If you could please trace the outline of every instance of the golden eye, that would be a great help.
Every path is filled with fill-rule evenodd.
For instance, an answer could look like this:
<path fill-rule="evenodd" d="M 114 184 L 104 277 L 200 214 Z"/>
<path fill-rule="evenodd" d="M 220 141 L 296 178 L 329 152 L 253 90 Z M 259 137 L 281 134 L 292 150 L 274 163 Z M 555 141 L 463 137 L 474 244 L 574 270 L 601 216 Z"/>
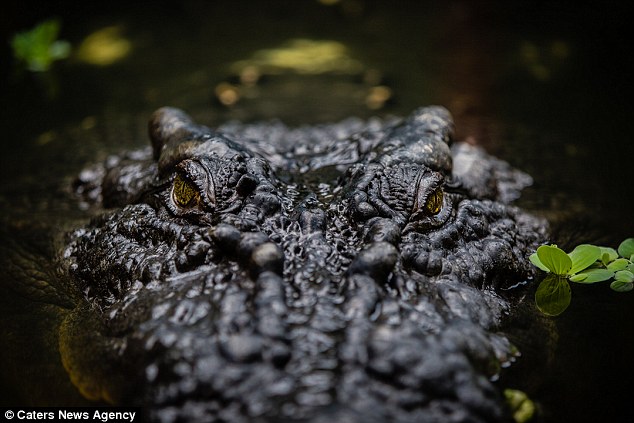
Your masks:
<path fill-rule="evenodd" d="M 443 203 L 443 198 L 444 194 L 441 188 L 438 188 L 432 192 L 428 197 L 425 204 L 425 211 L 432 215 L 437 215 L 441 211 Z"/>
<path fill-rule="evenodd" d="M 186 208 L 196 207 L 201 202 L 200 194 L 195 184 L 178 173 L 176 175 L 173 183 L 172 194 L 174 201 L 179 207 Z"/>

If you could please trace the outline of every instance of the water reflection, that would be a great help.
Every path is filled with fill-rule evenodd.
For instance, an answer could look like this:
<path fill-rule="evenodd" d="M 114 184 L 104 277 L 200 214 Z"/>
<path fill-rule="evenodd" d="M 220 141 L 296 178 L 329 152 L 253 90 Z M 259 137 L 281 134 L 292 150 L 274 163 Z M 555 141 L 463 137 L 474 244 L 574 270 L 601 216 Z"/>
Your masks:
<path fill-rule="evenodd" d="M 356 74 L 361 73 L 364 67 L 357 59 L 353 58 L 349 50 L 343 43 L 332 40 L 301 39 L 301 38 L 288 40 L 278 47 L 261 49 L 253 53 L 250 58 L 234 62 L 231 66 L 232 70 L 240 74 L 249 67 L 258 69 L 262 72 L 268 73 L 293 72 L 304 74 L 339 73 L 348 74 Z"/>
<path fill-rule="evenodd" d="M 259 49 L 252 53 L 246 58 L 235 61 L 229 65 L 230 73 L 226 79 L 215 86 L 214 93 L 218 103 L 229 108 L 234 108 L 238 103 L 250 113 L 263 107 L 258 104 L 284 103 L 305 109 L 304 116 L 313 116 L 323 114 L 310 109 L 318 108 L 332 110 L 334 105 L 336 114 L 329 113 L 325 116 L 336 116 L 340 109 L 348 108 L 357 112 L 366 108 L 370 110 L 379 110 L 386 106 L 393 98 L 393 90 L 385 84 L 382 72 L 378 69 L 369 67 L 354 57 L 346 45 L 338 41 L 302 38 L 287 40 L 278 47 Z M 318 120 L 329 120 L 325 117 Z"/>
<path fill-rule="evenodd" d="M 549 273 L 540 283 L 535 294 L 535 301 L 537 306 L 541 312 L 548 316 L 558 316 L 566 310 L 570 304 L 571 300 L 571 292 L 570 285 L 566 277 Z"/>

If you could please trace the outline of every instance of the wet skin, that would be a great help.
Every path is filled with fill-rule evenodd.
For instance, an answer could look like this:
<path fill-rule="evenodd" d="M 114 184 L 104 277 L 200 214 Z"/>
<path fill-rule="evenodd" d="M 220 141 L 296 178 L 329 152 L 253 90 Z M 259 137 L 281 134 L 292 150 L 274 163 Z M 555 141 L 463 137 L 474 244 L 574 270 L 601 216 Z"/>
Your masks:
<path fill-rule="evenodd" d="M 505 421 L 511 418 L 494 380 L 517 353 L 503 329 L 510 316 L 525 311 L 520 305 L 534 272 L 526 256 L 545 239 L 546 223 L 511 205 L 531 178 L 478 148 L 453 141 L 453 121 L 443 107 L 420 108 L 404 120 L 349 120 L 340 123 L 290 129 L 279 123 L 244 124 L 230 123 L 214 130 L 194 123 L 182 110 L 159 108 L 149 120 L 152 149 L 123 154 L 83 171 L 74 187 L 83 200 L 105 210 L 87 225 L 71 234 L 61 262 L 82 300 L 62 327 L 60 341 L 62 360 L 74 383 L 86 397 L 124 404 L 146 404 L 151 420 L 285 421 L 292 418 L 313 421 Z"/>

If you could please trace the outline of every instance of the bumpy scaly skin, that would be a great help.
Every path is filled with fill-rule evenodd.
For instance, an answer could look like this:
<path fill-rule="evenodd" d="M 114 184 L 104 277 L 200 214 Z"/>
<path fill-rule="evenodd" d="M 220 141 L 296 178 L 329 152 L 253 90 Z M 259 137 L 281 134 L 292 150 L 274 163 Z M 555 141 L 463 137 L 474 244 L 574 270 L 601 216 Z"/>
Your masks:
<path fill-rule="evenodd" d="M 80 290 L 103 322 L 100 336 L 129 375 L 124 387 L 93 378 L 110 397 L 126 403 L 151 405 L 151 417 L 158 420 L 278 421 L 292 418 L 319 421 L 504 421 L 509 418 L 499 392 L 490 380 L 513 356 L 513 347 L 499 329 L 523 290 L 512 286 L 533 277 L 526 255 L 544 238 L 545 223 L 508 204 L 531 179 L 473 146 L 452 143 L 453 123 L 446 109 L 431 107 L 417 110 L 405 121 L 346 121 L 336 124 L 293 129 L 274 123 L 246 125 L 228 124 L 215 131 L 195 124 L 181 111 L 168 108 L 158 110 L 149 122 L 153 149 L 115 158 L 82 174 L 77 187 L 88 198 L 112 209 L 72 235 L 63 259 Z M 66 358 L 68 371 L 82 366 Z"/>

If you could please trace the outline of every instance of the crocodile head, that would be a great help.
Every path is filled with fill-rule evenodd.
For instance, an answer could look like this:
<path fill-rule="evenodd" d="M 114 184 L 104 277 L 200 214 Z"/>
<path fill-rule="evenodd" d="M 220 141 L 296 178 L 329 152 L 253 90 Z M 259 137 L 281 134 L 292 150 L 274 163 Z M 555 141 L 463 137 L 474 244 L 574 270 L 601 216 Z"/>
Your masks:
<path fill-rule="evenodd" d="M 545 238 L 546 223 L 509 204 L 530 181 L 529 177 L 472 145 L 453 142 L 453 121 L 442 107 L 420 108 L 404 120 L 346 120 L 339 123 L 291 129 L 279 123 L 229 124 L 213 129 L 198 125 L 179 109 L 163 108 L 154 113 L 149 124 L 152 148 L 116 156 L 81 173 L 75 187 L 84 198 L 105 209 L 85 227 L 72 232 L 61 262 L 84 300 L 62 329 L 60 339 L 63 362 L 76 386 L 88 397 L 124 404 L 149 405 L 151 418 L 166 421 L 182 419 L 241 421 L 245 420 L 454 421 L 503 421 L 509 417 L 494 379 L 517 351 L 501 328 L 521 300 L 533 272 L 526 256 Z"/>

